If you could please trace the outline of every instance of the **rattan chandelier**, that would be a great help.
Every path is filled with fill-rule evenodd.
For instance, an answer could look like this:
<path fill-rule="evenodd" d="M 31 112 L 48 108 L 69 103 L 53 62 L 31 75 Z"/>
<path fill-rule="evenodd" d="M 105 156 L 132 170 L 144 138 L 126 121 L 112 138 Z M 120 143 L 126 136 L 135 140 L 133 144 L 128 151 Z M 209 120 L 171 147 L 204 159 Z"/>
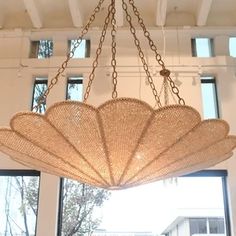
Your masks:
<path fill-rule="evenodd" d="M 230 157 L 236 145 L 236 136 L 230 136 L 228 124 L 224 120 L 215 119 L 202 121 L 200 115 L 194 108 L 187 106 L 179 94 L 179 90 L 170 76 L 170 71 L 166 69 L 165 65 L 135 5 L 134 0 L 122 1 L 122 6 L 141 61 L 158 108 L 153 108 L 148 104 L 137 99 L 129 98 L 118 98 L 116 86 L 118 74 L 116 70 L 116 39 L 115 0 L 111 0 L 105 20 L 89 80 L 85 93 L 83 102 L 69 101 L 58 102 L 49 108 L 44 115 L 33 112 L 19 112 L 10 120 L 10 128 L 0 128 L 0 150 L 10 156 L 14 160 L 32 168 L 60 176 L 70 178 L 99 187 L 110 189 L 119 189 L 131 187 L 167 178 L 174 177 L 210 167 Z M 111 62 L 113 86 L 112 99 L 97 107 L 86 104 L 88 98 L 102 48 L 109 25 L 111 23 L 111 51 L 112 57 Z M 162 102 L 155 86 L 147 63 L 129 13 L 129 8 L 131 8 L 141 27 L 151 49 L 155 54 L 156 61 L 161 67 L 160 74 L 163 78 L 163 85 L 165 92 L 165 101 Z M 100 0 L 88 22 L 82 30 L 81 35 L 54 77 L 51 81 L 46 91 L 41 98 L 38 106 L 44 101 L 66 68 L 69 61 L 73 56 L 76 49 L 103 5 L 104 0 Z M 168 87 L 172 96 L 176 98 L 178 104 L 170 105 L 167 100 Z"/>

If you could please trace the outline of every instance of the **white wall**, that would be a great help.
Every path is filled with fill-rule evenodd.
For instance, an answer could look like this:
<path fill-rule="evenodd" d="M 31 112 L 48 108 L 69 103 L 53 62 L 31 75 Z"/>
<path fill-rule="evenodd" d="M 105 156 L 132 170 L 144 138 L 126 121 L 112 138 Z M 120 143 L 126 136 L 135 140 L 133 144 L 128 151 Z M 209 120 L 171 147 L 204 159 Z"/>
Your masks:
<path fill-rule="evenodd" d="M 214 29 L 208 28 L 198 29 L 192 28 L 188 29 L 166 28 L 166 46 L 165 59 L 166 63 L 171 70 L 179 73 L 179 78 L 183 83 L 180 88 L 182 94 L 185 98 L 187 105 L 194 106 L 197 110 L 202 111 L 200 92 L 200 85 L 199 80 L 196 86 L 191 85 L 193 78 L 198 78 L 198 73 L 211 74 L 215 74 L 218 82 L 218 89 L 220 104 L 220 109 L 222 117 L 230 123 L 232 133 L 236 134 L 236 112 L 235 114 L 236 94 L 234 91 L 236 81 L 235 74 L 235 69 L 236 59 L 225 56 L 228 55 L 227 48 L 227 40 L 230 35 L 236 35 L 236 28 L 224 29 Z M 66 40 L 75 37 L 78 33 L 75 31 L 45 31 L 23 32 L 20 30 L 13 30 L 11 31 L 0 31 L 0 126 L 7 126 L 12 115 L 18 111 L 30 109 L 32 95 L 33 77 L 39 75 L 47 75 L 52 78 L 65 56 L 67 44 Z M 131 48 L 132 44 L 132 40 L 127 40 L 127 30 L 123 29 L 119 36 L 117 53 L 120 55 L 117 59 L 118 69 L 119 74 L 118 81 L 118 88 L 119 96 L 126 96 L 139 98 L 153 105 L 154 101 L 151 91 L 145 82 L 145 76 L 143 72 L 140 72 L 140 62 L 137 57 L 136 51 Z M 58 198 L 59 178 L 42 173 L 37 230 L 37 236 L 56 235 L 56 229 Z M 212 58 L 200 59 L 191 57 L 191 46 L 190 39 L 194 36 L 211 36 L 216 38 L 216 57 Z M 100 68 L 94 82 L 89 102 L 95 105 L 100 104 L 111 97 L 111 79 L 105 75 L 109 69 L 103 70 Z M 229 174 L 228 182 L 232 220 L 232 227 L 233 235 L 236 235 L 236 157 L 234 156 L 229 160 L 215 167 L 216 169 L 226 168 Z M 39 39 L 41 38 L 53 38 L 55 51 L 54 56 L 50 59 L 40 60 L 28 58 L 30 41 L 32 39 Z M 90 71 L 91 59 L 78 60 L 71 61 L 65 75 L 83 74 L 86 79 Z M 65 96 L 65 80 L 63 77 L 48 98 L 48 106 L 56 101 L 63 100 Z M 0 169 L 11 169 L 24 168 L 1 153 L 0 160 Z M 154 40 L 158 45 L 158 49 L 162 52 L 163 39 L 161 31 L 154 29 L 150 29 Z M 109 58 L 105 57 L 110 54 L 109 42 L 104 45 L 104 52 L 99 63 L 103 67 L 110 65 Z M 147 55 L 147 59 L 153 70 L 158 67 L 151 53 L 145 45 L 144 51 Z M 95 40 L 99 35 L 96 29 L 89 36 L 92 41 L 92 56 L 96 48 Z M 156 82 L 161 79 L 154 76 Z"/>

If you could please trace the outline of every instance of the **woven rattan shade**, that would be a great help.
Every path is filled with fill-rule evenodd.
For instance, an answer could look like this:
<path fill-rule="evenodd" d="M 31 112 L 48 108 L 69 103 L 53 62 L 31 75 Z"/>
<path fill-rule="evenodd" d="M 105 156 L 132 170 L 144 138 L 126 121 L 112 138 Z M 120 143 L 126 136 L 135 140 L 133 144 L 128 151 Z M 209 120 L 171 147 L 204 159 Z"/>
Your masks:
<path fill-rule="evenodd" d="M 155 110 L 145 103 L 135 99 L 128 98 L 112 99 L 97 108 L 79 102 L 69 101 L 57 103 L 48 109 L 45 115 L 36 114 L 32 112 L 18 113 L 11 119 L 10 128 L 0 128 L 0 150 L 9 155 L 15 160 L 32 168 L 48 172 L 59 176 L 72 178 L 93 185 L 110 189 L 126 188 L 158 180 L 181 175 L 211 166 L 230 157 L 236 144 L 236 136 L 228 136 L 229 127 L 224 120 L 210 120 L 202 121 L 198 112 L 189 106 L 177 105 L 166 106 Z"/>

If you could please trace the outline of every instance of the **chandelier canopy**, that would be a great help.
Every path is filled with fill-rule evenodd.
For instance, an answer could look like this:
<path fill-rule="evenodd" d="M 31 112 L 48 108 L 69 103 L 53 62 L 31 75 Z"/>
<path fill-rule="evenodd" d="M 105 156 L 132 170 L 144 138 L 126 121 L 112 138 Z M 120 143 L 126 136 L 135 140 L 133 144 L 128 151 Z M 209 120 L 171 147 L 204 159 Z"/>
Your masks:
<path fill-rule="evenodd" d="M 33 112 L 19 112 L 10 120 L 10 128 L 0 128 L 0 150 L 11 157 L 16 161 L 32 168 L 60 176 L 70 178 L 99 187 L 110 189 L 119 189 L 131 187 L 167 178 L 179 176 L 212 166 L 232 156 L 232 151 L 236 145 L 236 136 L 229 136 L 229 125 L 223 120 L 215 119 L 202 121 L 198 112 L 193 108 L 185 105 L 185 101 L 180 97 L 178 89 L 170 76 L 170 71 L 166 69 L 163 61 L 143 22 L 133 0 L 128 1 L 146 37 L 158 63 L 161 67 L 160 73 L 163 78 L 163 86 L 165 90 L 165 100 L 163 104 L 153 82 L 149 69 L 129 13 L 127 3 L 122 0 L 122 6 L 141 60 L 158 108 L 153 108 L 145 102 L 131 98 L 117 98 L 117 94 L 116 45 L 115 0 L 111 0 L 98 47 L 83 102 L 65 101 L 57 103 L 50 107 L 44 115 Z M 111 33 L 112 43 L 111 47 L 112 57 L 111 61 L 113 85 L 112 99 L 97 107 L 86 104 L 95 75 L 95 72 L 102 49 L 109 23 L 111 23 Z M 100 10 L 104 0 L 100 0 L 73 49 L 69 54 L 41 98 L 37 107 L 45 101 L 50 91 L 66 68 L 76 49 Z M 167 96 L 168 90 L 178 99 L 178 104 L 169 106 Z"/>

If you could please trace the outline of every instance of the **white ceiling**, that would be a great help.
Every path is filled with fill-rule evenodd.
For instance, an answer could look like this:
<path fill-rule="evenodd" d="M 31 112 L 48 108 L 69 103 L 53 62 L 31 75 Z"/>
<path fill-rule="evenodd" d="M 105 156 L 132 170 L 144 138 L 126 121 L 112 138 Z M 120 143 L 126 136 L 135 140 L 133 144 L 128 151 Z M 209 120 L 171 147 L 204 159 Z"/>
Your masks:
<path fill-rule="evenodd" d="M 22 29 L 41 28 L 66 28 L 79 27 L 85 24 L 88 17 L 99 0 L 0 0 L 0 28 L 5 29 L 24 28 Z M 139 9 L 144 19 L 147 26 L 152 27 L 164 25 L 165 26 L 236 26 L 236 19 L 235 15 L 236 11 L 236 0 L 135 0 L 135 3 Z M 117 21 L 119 26 L 127 26 L 121 7 L 121 0 L 116 0 L 117 8 Z M 106 7 L 111 0 L 104 0 L 104 7 L 92 26 L 101 26 L 106 12 Z"/>

